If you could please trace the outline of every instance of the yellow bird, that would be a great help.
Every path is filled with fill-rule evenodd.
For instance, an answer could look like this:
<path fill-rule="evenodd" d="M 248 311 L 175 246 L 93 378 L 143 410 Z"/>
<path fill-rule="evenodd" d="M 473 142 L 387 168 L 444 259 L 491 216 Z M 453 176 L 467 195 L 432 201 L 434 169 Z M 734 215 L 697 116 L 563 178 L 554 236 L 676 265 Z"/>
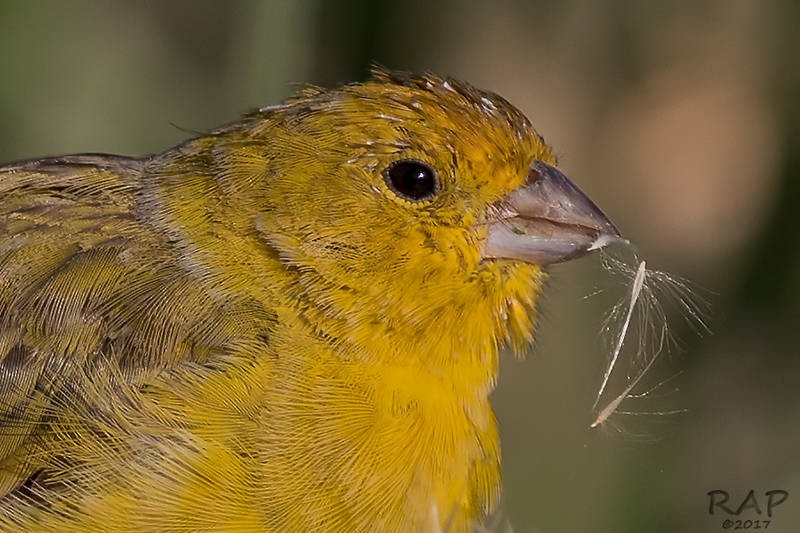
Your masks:
<path fill-rule="evenodd" d="M 331 89 L 305 88 L 281 105 L 263 108 L 230 125 L 145 159 L 106 155 L 75 155 L 26 161 L 0 167 L 0 530 L 84 531 L 465 531 L 477 525 L 492 511 L 500 494 L 500 456 L 496 422 L 488 399 L 497 379 L 498 351 L 505 344 L 521 350 L 531 339 L 544 265 L 583 255 L 619 233 L 599 209 L 555 167 L 554 155 L 521 112 L 500 97 L 456 80 L 376 70 L 368 82 Z"/>

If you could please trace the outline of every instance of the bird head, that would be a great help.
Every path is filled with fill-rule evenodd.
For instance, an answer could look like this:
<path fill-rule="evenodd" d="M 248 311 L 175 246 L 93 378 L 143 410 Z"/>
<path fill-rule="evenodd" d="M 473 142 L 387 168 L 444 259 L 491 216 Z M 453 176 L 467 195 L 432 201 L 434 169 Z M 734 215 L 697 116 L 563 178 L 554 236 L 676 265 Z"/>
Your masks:
<path fill-rule="evenodd" d="M 454 80 L 431 75 L 417 76 L 376 70 L 369 81 L 333 89 L 305 88 L 281 105 L 258 110 L 236 125 L 219 131 L 215 146 L 217 178 L 230 198 L 238 198 L 233 218 L 241 217 L 243 226 L 252 223 L 274 256 L 292 276 L 291 293 L 326 324 L 325 335 L 362 347 L 376 337 L 397 335 L 398 352 L 419 351 L 419 339 L 449 343 L 442 353 L 458 351 L 459 340 L 493 349 L 507 341 L 520 348 L 531 338 L 535 305 L 546 265 L 578 257 L 620 235 L 612 223 L 556 166 L 555 156 L 526 117 L 502 97 Z"/>

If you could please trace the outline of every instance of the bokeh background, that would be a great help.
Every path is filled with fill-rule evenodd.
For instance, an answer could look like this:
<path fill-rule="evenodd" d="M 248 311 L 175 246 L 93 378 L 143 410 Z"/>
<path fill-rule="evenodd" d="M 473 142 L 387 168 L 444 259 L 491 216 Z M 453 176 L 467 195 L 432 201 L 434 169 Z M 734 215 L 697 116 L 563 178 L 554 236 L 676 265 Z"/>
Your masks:
<path fill-rule="evenodd" d="M 681 375 L 645 398 L 646 407 L 631 399 L 622 406 L 636 415 L 616 415 L 599 429 L 588 428 L 607 352 L 598 333 L 604 313 L 624 289 L 592 258 L 554 268 L 536 344 L 523 362 L 506 356 L 495 399 L 503 437 L 505 492 L 493 529 L 538 532 L 701 532 L 722 530 L 723 515 L 708 516 L 708 490 L 727 490 L 735 507 L 752 488 L 765 514 L 765 490 L 787 489 L 790 499 L 775 510 L 769 531 L 800 531 L 800 19 L 800 5 L 792 1 L 719 0 L 670 2 L 604 1 L 459 2 L 448 0 L 401 3 L 382 0 L 294 1 L 29 2 L 4 0 L 0 5 L 0 159 L 10 160 L 72 152 L 153 153 L 198 132 L 233 120 L 250 108 L 280 101 L 299 83 L 331 84 L 364 79 L 373 60 L 391 68 L 448 74 L 502 94 L 524 111 L 559 154 L 562 168 L 610 215 L 651 266 L 689 278 L 711 307 L 704 315 L 712 334 L 698 335 L 677 313 L 669 317 L 679 346 L 649 375 L 650 387 L 666 376 Z M 749 509 L 739 519 L 767 518 Z"/>

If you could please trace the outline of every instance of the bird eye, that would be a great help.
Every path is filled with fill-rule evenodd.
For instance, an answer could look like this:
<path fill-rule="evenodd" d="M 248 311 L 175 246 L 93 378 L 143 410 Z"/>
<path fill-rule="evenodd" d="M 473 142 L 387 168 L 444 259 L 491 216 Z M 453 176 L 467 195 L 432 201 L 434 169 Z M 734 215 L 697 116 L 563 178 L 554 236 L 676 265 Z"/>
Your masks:
<path fill-rule="evenodd" d="M 429 165 L 415 160 L 402 160 L 392 163 L 384 172 L 384 178 L 388 186 L 398 195 L 408 200 L 417 202 L 429 199 L 438 192 L 439 185 L 436 173 Z"/>

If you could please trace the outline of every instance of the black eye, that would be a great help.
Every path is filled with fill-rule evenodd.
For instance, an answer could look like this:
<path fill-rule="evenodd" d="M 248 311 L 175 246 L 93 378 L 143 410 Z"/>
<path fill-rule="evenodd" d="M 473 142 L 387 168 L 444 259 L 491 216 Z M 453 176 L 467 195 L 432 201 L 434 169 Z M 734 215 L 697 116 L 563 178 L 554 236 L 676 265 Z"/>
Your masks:
<path fill-rule="evenodd" d="M 392 190 L 400 196 L 410 201 L 422 201 L 431 198 L 438 192 L 439 186 L 438 179 L 434 170 L 427 164 L 412 160 L 403 160 L 392 163 L 384 172 L 385 181 Z"/>

